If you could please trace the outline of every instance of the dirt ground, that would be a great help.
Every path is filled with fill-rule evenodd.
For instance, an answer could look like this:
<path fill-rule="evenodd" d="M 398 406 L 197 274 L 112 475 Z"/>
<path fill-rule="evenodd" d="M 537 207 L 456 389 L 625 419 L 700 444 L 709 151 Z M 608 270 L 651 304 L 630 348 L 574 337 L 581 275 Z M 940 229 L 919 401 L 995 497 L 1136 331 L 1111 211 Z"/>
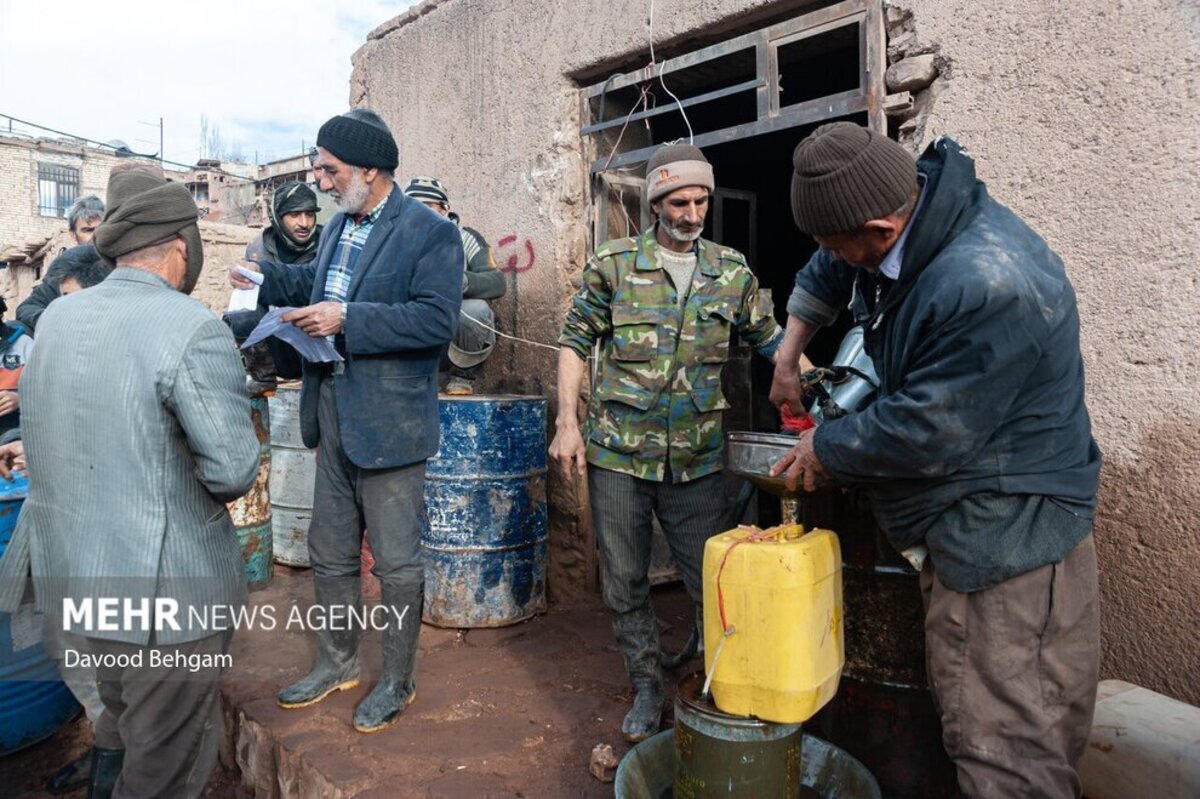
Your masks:
<path fill-rule="evenodd" d="M 501 629 L 452 630 L 423 625 L 418 666 L 418 696 L 397 726 L 373 735 L 360 735 L 349 725 L 355 704 L 366 695 L 379 669 L 378 634 L 368 635 L 363 651 L 367 679 L 358 688 L 332 697 L 312 708 L 284 711 L 273 703 L 276 690 L 306 672 L 313 651 L 309 633 L 281 629 L 237 634 L 233 646 L 234 667 L 223 678 L 227 739 L 221 761 L 205 793 L 208 799 L 286 796 L 376 799 L 410 797 L 609 797 L 613 787 L 592 778 L 587 767 L 593 746 L 608 742 L 620 757 L 629 748 L 620 737 L 620 723 L 632 696 L 605 610 L 597 597 L 573 607 L 556 607 L 534 619 Z M 84 752 L 91 736 L 82 716 L 44 742 L 0 760 L 0 795 L 14 799 L 43 799 L 45 781 L 62 764 Z M 691 619 L 691 604 L 680 586 L 669 586 L 654 591 L 664 645 L 673 650 L 682 645 Z M 278 567 L 272 585 L 252 596 L 252 604 L 273 603 L 282 618 L 294 603 L 305 608 L 312 600 L 309 572 Z M 697 659 L 684 670 L 701 667 Z"/>

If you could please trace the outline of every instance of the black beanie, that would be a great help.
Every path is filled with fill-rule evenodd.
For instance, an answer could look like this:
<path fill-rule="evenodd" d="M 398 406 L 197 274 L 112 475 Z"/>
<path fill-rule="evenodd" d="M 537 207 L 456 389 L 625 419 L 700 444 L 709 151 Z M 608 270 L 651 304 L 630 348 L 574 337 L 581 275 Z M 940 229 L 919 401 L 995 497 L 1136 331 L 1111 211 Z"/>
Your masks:
<path fill-rule="evenodd" d="M 398 166 L 398 148 L 394 138 L 388 130 L 365 121 L 344 115 L 332 116 L 318 131 L 317 146 L 323 148 L 347 164 L 367 168 L 375 167 L 394 171 Z"/>
<path fill-rule="evenodd" d="M 275 189 L 272 198 L 273 224 L 285 214 L 308 211 L 316 213 L 320 210 L 315 192 L 307 185 L 298 181 L 288 181 Z"/>
<path fill-rule="evenodd" d="M 869 129 L 850 122 L 835 122 L 820 127 L 798 145 L 794 151 L 791 201 L 795 223 L 801 231 L 811 235 L 832 235 L 856 232 L 868 221 L 886 217 L 902 207 L 917 189 L 916 161 L 898 143 Z"/>

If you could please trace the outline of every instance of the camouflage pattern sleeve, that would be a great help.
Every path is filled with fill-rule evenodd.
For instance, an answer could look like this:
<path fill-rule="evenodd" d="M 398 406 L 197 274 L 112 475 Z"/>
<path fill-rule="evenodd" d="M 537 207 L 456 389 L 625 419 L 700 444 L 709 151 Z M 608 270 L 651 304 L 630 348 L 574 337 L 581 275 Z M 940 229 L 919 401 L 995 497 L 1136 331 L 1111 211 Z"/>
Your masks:
<path fill-rule="evenodd" d="M 611 304 L 612 296 L 612 276 L 605 273 L 607 259 L 596 257 L 589 260 L 583 271 L 581 287 L 572 299 L 565 317 L 559 344 L 571 348 L 583 361 L 589 358 L 595 341 L 609 334 L 612 329 Z"/>
<path fill-rule="evenodd" d="M 738 335 L 763 356 L 770 359 L 782 342 L 784 332 L 774 318 L 774 311 L 768 293 L 760 292 L 757 278 L 750 270 L 740 253 L 732 252 L 740 259 L 746 274 L 741 304 L 736 322 Z"/>

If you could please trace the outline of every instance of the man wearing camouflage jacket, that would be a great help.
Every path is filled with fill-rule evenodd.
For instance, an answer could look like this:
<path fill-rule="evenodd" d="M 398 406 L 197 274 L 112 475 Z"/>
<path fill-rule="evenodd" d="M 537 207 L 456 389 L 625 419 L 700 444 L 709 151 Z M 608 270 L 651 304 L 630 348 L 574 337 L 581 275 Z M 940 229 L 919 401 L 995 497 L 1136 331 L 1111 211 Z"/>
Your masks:
<path fill-rule="evenodd" d="M 722 411 L 729 406 L 721 390 L 721 375 L 733 331 L 770 359 L 783 336 L 768 304 L 758 299 L 758 283 L 740 252 L 700 238 L 714 185 L 712 168 L 699 149 L 690 145 L 664 145 L 655 152 L 647 166 L 647 193 L 657 222 L 641 236 L 602 243 L 582 274 L 582 285 L 568 310 L 560 340 L 557 429 L 549 454 L 565 469 L 587 474 L 595 531 L 605 569 L 603 597 L 613 616 L 614 631 L 637 695 L 621 729 L 627 741 L 643 740 L 659 728 L 664 698 L 656 623 L 648 596 L 652 515 L 658 517 L 691 598 L 701 601 L 701 564 L 705 539 L 720 532 L 728 512 L 719 474 L 722 467 Z M 597 341 L 601 348 L 584 432 L 578 425 L 577 402 L 591 349 Z"/>

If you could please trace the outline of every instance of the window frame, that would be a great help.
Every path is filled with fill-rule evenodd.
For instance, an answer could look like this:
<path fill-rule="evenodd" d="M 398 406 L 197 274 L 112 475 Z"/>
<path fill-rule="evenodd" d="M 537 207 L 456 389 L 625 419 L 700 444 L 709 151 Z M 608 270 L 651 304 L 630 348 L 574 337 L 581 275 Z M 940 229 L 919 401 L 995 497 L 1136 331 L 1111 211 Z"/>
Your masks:
<path fill-rule="evenodd" d="M 79 199 L 81 188 L 81 171 L 79 167 L 48 161 L 37 161 L 36 200 L 38 216 L 48 218 L 67 218 L 69 209 Z M 64 197 L 64 187 L 70 189 L 65 193 L 70 196 Z M 54 204 L 47 204 L 48 199 Z"/>

